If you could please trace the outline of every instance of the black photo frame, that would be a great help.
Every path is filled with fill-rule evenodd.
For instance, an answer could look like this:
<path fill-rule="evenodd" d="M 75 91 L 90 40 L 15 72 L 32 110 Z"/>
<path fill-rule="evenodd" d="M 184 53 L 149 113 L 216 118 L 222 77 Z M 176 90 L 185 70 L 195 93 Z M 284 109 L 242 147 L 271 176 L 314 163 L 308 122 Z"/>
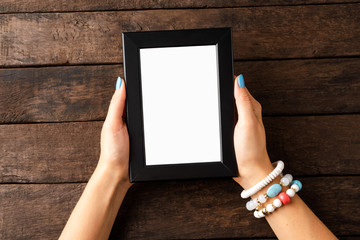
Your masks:
<path fill-rule="evenodd" d="M 233 74 L 232 35 L 231 28 L 211 28 L 207 29 L 197 29 L 165 31 L 131 32 L 122 33 L 124 68 L 124 74 L 127 92 L 127 124 L 130 141 L 130 182 L 162 180 L 225 177 L 234 177 L 238 175 L 237 166 L 233 144 L 234 120 L 234 106 L 233 89 L 234 85 Z M 160 164 L 147 164 L 145 140 L 143 93 L 145 93 L 143 86 L 142 71 L 145 67 L 144 62 L 141 66 L 141 60 L 145 59 L 142 54 L 146 52 L 144 49 L 173 49 L 175 50 L 192 49 L 180 47 L 200 47 L 195 49 L 203 49 L 202 46 L 209 46 L 209 49 L 216 49 L 217 78 L 218 96 L 219 124 L 220 159 L 213 162 L 205 162 Z M 170 139 L 163 139 L 164 143 L 172 140 Z M 187 82 L 188 87 L 191 87 L 192 82 Z M 166 87 L 158 91 L 166 92 Z M 197 97 L 202 98 L 201 92 L 199 92 Z M 163 118 L 160 114 L 159 119 Z M 164 108 L 164 114 L 167 114 Z"/>

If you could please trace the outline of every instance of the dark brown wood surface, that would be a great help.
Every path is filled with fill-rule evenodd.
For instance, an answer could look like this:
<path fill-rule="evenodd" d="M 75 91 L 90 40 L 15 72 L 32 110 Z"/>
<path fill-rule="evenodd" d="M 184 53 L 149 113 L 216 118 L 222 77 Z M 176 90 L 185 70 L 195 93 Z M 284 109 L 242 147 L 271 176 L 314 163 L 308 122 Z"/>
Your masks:
<path fill-rule="evenodd" d="M 102 122 L 78 122 L 74 123 L 68 123 L 5 125 L 0 125 L 0 143 L 0 164 L 1 170 L 0 183 L 40 183 L 83 182 L 88 180 L 96 165 L 99 156 L 100 148 L 99 141 Z M 360 115 L 348 115 L 339 116 L 279 117 L 265 117 L 264 122 L 267 132 L 267 139 L 270 156 L 274 160 L 285 159 L 287 171 L 297 175 L 308 176 L 319 175 L 331 175 L 360 174 L 359 162 L 360 158 Z"/>
<path fill-rule="evenodd" d="M 340 239 L 349 240 L 360 239 L 359 217 L 358 210 L 360 175 L 360 1 L 352 0 L 258 0 L 225 0 L 174 1 L 170 0 L 133 1 L 55 0 L 44 1 L 32 0 L 2 0 L 0 7 L 0 239 L 56 239 L 61 231 L 97 163 L 101 129 L 117 76 L 123 76 L 122 62 L 121 35 L 122 31 L 135 31 L 219 27 L 232 27 L 236 74 L 244 73 L 246 85 L 254 96 L 262 103 L 269 153 L 272 160 L 283 159 L 286 165 L 285 172 L 290 172 L 304 182 L 304 188 L 299 194 L 311 208 Z M 274 239 L 274 235 L 264 220 L 258 220 L 245 210 L 245 202 L 239 195 L 242 189 L 230 179 L 210 179 L 206 180 L 159 182 L 135 184 L 129 191 L 122 206 L 110 239 Z"/>
<path fill-rule="evenodd" d="M 235 60 L 255 59 L 304 58 L 325 57 L 360 56 L 360 31 L 356 31 L 360 21 L 360 4 L 333 4 L 328 5 L 317 5 L 269 7 L 204 9 L 127 11 L 61 13 L 6 14 L 0 16 L 0 43 L 0 65 L 7 66 L 74 64 L 122 63 L 121 38 L 121 32 L 128 31 L 165 30 L 194 28 L 227 27 L 231 26 L 233 30 L 234 56 Z"/>
<path fill-rule="evenodd" d="M 123 76 L 122 64 L 118 65 L 76 66 L 12 69 L 0 69 L 0 99 L 0 122 L 6 123 L 25 122 L 48 122 L 104 120 L 114 87 L 116 76 Z M 234 65 L 236 73 L 243 73 L 246 78 L 246 84 L 256 98 L 262 103 L 264 115 L 298 115 L 319 114 L 360 113 L 360 83 L 358 79 L 360 75 L 360 58 L 341 58 L 336 59 L 263 61 L 254 61 L 236 62 Z"/>
<path fill-rule="evenodd" d="M 101 1 L 87 0 L 78 0 L 74 1 L 64 0 L 50 0 L 46 1 L 30 0 L 19 0 L 15 1 L 11 0 L 2 0 L 2 4 L 0 6 L 0 13 L 13 13 L 18 12 L 22 13 L 29 12 L 53 12 L 76 11 L 98 11 L 144 9 L 163 9 L 170 8 L 168 9 L 181 8 L 211 8 L 230 7 L 253 6 L 282 5 L 322 4 L 323 3 L 356 3 L 360 1 L 356 0 L 274 0 L 270 1 L 266 0 L 224 0 L 220 1 L 216 0 L 199 0 L 195 1 L 189 0 L 178 1 L 170 0 L 154 0 L 150 1 L 136 0 L 124 0 L 120 1 L 114 0 Z"/>
<path fill-rule="evenodd" d="M 156 183 L 142 183 L 134 185 L 127 194 L 119 213 L 112 232 L 111 239 L 196 239 L 268 237 L 273 237 L 274 235 L 264 219 L 259 220 L 254 218 L 245 208 L 246 201 L 240 198 L 241 188 L 231 180 L 198 180 L 194 181 L 162 182 Z M 85 185 L 84 184 L 6 184 L 0 186 L 0 202 L 1 210 L 0 215 L 3 220 L 2 225 L 1 239 L 54 239 L 58 237 L 69 215 L 76 203 Z M 358 224 L 360 220 L 360 216 L 354 212 L 354 208 L 358 203 L 360 196 L 360 177 L 313 177 L 311 178 L 300 178 L 306 187 L 298 193 L 327 226 L 339 235 L 359 234 Z M 318 200 L 326 198 L 326 204 Z M 338 219 L 342 219 L 341 224 Z"/>

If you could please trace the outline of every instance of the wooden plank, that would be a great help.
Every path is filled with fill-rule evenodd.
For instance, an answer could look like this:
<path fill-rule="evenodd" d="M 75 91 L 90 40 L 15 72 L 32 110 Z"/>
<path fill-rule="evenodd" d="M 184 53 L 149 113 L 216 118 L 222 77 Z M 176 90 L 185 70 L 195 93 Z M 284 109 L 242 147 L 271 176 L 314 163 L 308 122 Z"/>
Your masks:
<path fill-rule="evenodd" d="M 100 66 L 81 66 L 5 69 L 0 69 L 0 123 L 77 121 L 104 120 L 109 102 L 114 90 L 116 76 L 123 76 L 123 70 L 122 65 L 102 65 Z M 299 60 L 234 62 L 235 72 L 244 74 L 247 86 L 254 96 L 262 103 L 264 116 L 283 115 L 298 115 L 350 113 L 360 113 L 360 58 L 347 58 L 343 59 Z"/>
<path fill-rule="evenodd" d="M 340 240 L 358 240 L 360 237 L 359 235 L 350 235 L 352 236 L 344 235 L 337 235 L 337 238 Z M 235 238 L 238 240 L 247 240 L 251 239 L 256 240 L 276 240 L 279 238 L 271 237 L 261 238 L 255 237 L 251 237 L 249 238 Z M 221 238 L 223 240 L 232 240 L 231 238 L 227 239 Z"/>
<path fill-rule="evenodd" d="M 12 185 L 5 185 L 1 184 L 0 187 L 0 239 L 57 239 L 78 199 L 83 191 L 85 184 L 51 184 L 45 185 L 41 184 L 35 185 L 28 184 Z"/>
<path fill-rule="evenodd" d="M 121 208 L 110 239 L 199 239 L 222 238 L 275 237 L 264 219 L 259 220 L 254 218 L 245 208 L 246 201 L 240 198 L 241 188 L 230 180 L 210 180 L 146 183 L 136 184 L 130 189 Z M 81 194 L 84 184 L 17 184 L 15 185 L 0 185 L 0 215 L 1 239 L 54 239 L 58 237 L 73 207 Z M 360 196 L 360 177 L 317 177 L 315 178 L 302 178 L 305 187 L 299 194 L 324 223 L 336 234 L 342 235 L 360 234 L 358 224 L 360 220 L 359 215 L 353 213 Z"/>
<path fill-rule="evenodd" d="M 45 122 L 70 121 L 103 120 L 105 117 L 109 103 L 114 90 L 117 76 L 123 76 L 123 71 L 122 66 L 108 66 L 91 66 L 36 68 L 12 69 L 0 69 L 0 122 Z"/>
<path fill-rule="evenodd" d="M 337 237 L 340 239 L 338 240 L 356 240 L 360 239 L 360 235 L 356 235 L 350 236 L 346 235 L 348 236 L 341 236 Z"/>
<path fill-rule="evenodd" d="M 54 65 L 71 64 L 116 63 L 122 62 L 121 39 L 121 33 L 125 31 L 135 31 L 222 27 L 233 27 L 234 55 L 235 59 L 264 59 L 354 56 L 360 56 L 360 31 L 354 31 L 360 24 L 360 4 L 318 5 L 272 7 L 209 9 L 171 10 L 129 11 L 119 12 L 94 12 L 26 14 L 6 14 L 0 16 L 0 66 L 18 66 L 50 64 Z"/>
<path fill-rule="evenodd" d="M 320 116 L 298 117 L 272 117 L 264 118 L 264 123 L 267 135 L 267 142 L 270 159 L 274 160 L 283 159 L 286 163 L 286 171 L 292 172 L 296 175 L 310 175 L 333 174 L 338 175 L 359 174 L 360 150 L 360 130 L 359 126 L 360 120 L 360 115 L 344 115 L 340 116 Z"/>
<path fill-rule="evenodd" d="M 99 156 L 99 145 L 102 122 L 80 122 L 76 123 L 0 125 L 0 183 L 28 183 L 81 182 L 87 181 L 95 167 Z M 269 152 L 272 160 L 283 159 L 286 164 L 286 170 L 297 175 L 327 175 L 360 174 L 359 164 L 360 148 L 360 129 L 358 125 L 360 121 L 360 115 L 342 115 L 340 116 L 293 117 L 268 117 L 264 119 L 267 135 Z"/>
<path fill-rule="evenodd" d="M 49 183 L 62 182 L 70 182 L 87 181 L 95 168 L 99 157 L 100 149 L 100 135 L 102 122 L 86 122 L 82 123 L 71 123 L 10 125 L 1 125 L 0 146 L 0 182 L 45 182 Z"/>
<path fill-rule="evenodd" d="M 264 115 L 288 115 L 350 113 L 360 113 L 360 59 L 335 59 L 303 60 L 281 61 L 263 61 L 239 62 L 235 64 L 235 69 L 237 73 L 244 73 L 246 85 L 253 95 L 262 105 Z"/>
<path fill-rule="evenodd" d="M 141 9 L 163 9 L 168 8 L 172 9 L 177 8 L 211 8 L 230 7 L 253 6 L 282 5 L 316 4 L 345 3 L 358 2 L 358 0 L 275 0 L 271 1 L 263 0 L 226 0 L 222 1 L 212 0 L 204 0 L 192 1 L 188 0 L 182 1 L 160 0 L 152 1 L 131 0 L 115 1 L 116 0 L 107 1 L 79 0 L 75 1 L 61 0 L 50 0 L 45 2 L 41 2 L 36 0 L 2 0 L 2 4 L 0 7 L 0 13 L 33 12 L 47 12 L 92 11 L 126 10 Z"/>
<path fill-rule="evenodd" d="M 145 237 L 166 239 L 173 238 L 191 239 L 202 238 L 210 239 L 215 238 L 258 237 L 270 237 L 274 235 L 264 219 L 258 221 L 253 217 L 252 213 L 245 210 L 245 201 L 239 197 L 241 188 L 231 180 L 210 180 L 206 181 L 146 184 L 138 186 L 131 190 L 120 211 L 120 217 L 112 236 L 121 236 L 124 231 L 126 237 L 140 239 Z M 322 178 L 303 178 L 299 179 L 304 183 L 304 191 L 299 193 L 306 203 L 335 234 L 358 234 L 360 230 L 357 226 L 360 219 L 359 215 L 352 218 L 345 212 L 353 212 L 353 205 L 360 197 L 359 187 L 360 177 L 324 177 Z M 132 207 L 138 209 L 139 213 L 134 215 L 131 211 Z M 350 197 L 341 203 L 342 196 Z M 322 196 L 327 196 L 325 205 Z M 132 219 L 126 222 L 122 219 Z M 152 199 L 154 204 L 147 200 Z M 340 225 L 338 219 L 342 220 Z M 342 190 L 342 194 L 337 193 Z"/>

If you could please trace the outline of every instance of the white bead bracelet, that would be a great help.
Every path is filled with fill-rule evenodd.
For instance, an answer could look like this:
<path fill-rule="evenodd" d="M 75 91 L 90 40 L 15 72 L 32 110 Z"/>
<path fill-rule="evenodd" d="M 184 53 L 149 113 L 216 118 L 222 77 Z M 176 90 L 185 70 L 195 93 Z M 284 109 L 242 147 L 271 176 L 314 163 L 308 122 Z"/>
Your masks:
<path fill-rule="evenodd" d="M 267 185 L 276 178 L 276 177 L 280 175 L 284 168 L 284 162 L 280 160 L 272 164 L 277 164 L 276 168 L 267 176 L 261 181 L 256 184 L 256 185 L 247 190 L 243 190 L 241 193 L 241 197 L 243 198 L 247 198 L 255 194 Z"/>
<path fill-rule="evenodd" d="M 273 212 L 278 208 L 289 203 L 290 203 L 290 198 L 294 197 L 295 193 L 301 190 L 302 186 L 301 182 L 297 180 L 295 180 L 291 182 L 291 188 L 287 189 L 286 192 L 281 192 L 278 198 L 275 199 L 272 204 L 268 204 L 265 208 L 263 208 L 260 210 L 256 210 L 254 211 L 254 215 L 256 218 L 260 218 L 264 217 Z"/>
<path fill-rule="evenodd" d="M 281 192 L 282 186 L 287 186 L 292 182 L 293 178 L 291 174 L 286 174 L 286 175 L 282 177 L 279 184 L 274 184 L 271 186 L 269 188 L 266 193 L 261 195 L 256 198 L 249 200 L 246 204 L 246 208 L 250 211 L 254 210 L 255 209 L 261 205 L 266 202 L 267 198 L 276 196 Z M 290 192 L 290 195 L 288 194 L 290 197 L 291 193 Z"/>

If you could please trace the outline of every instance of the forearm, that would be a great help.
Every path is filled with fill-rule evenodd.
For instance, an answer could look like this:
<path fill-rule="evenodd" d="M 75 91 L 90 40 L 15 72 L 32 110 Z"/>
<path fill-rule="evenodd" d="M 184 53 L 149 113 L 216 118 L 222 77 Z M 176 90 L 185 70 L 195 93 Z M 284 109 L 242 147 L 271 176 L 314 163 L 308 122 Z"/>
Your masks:
<path fill-rule="evenodd" d="M 96 168 L 84 191 L 72 213 L 59 239 L 108 239 L 112 226 L 125 195 L 130 186 L 129 182 L 124 180 L 119 171 L 113 168 L 101 165 Z"/>
<path fill-rule="evenodd" d="M 255 100 L 247 90 L 245 86 L 243 75 L 239 75 L 235 81 L 234 92 L 238 115 L 238 121 L 235 127 L 234 136 L 234 144 L 239 173 L 239 177 L 233 179 L 245 189 L 249 189 L 267 176 L 274 169 L 271 164 L 266 149 L 266 136 L 264 126 L 262 120 L 262 109 L 260 103 Z M 281 206 L 278 202 L 276 205 L 280 207 L 266 217 L 266 219 L 279 239 L 290 239 L 294 240 L 301 239 L 322 239 L 327 240 L 336 238 L 296 194 L 286 206 Z M 252 197 L 256 197 L 261 194 L 265 194 L 269 186 L 267 186 Z M 273 202 L 275 198 L 269 198 L 264 204 L 263 208 L 268 204 Z M 276 177 L 270 185 L 276 183 L 280 183 L 280 177 Z M 288 187 L 282 187 L 282 191 L 285 193 Z M 253 208 L 250 203 L 249 208 Z"/>
<path fill-rule="evenodd" d="M 279 239 L 291 239 L 295 240 L 310 239 L 308 240 L 322 239 L 326 240 L 337 239 L 329 230 L 315 215 L 309 208 L 302 200 L 297 194 L 291 200 L 289 204 L 281 207 L 272 214 L 265 217 L 271 227 L 278 238 Z"/>
<path fill-rule="evenodd" d="M 322 239 L 326 240 L 337 239 L 321 221 L 316 216 L 297 194 L 291 199 L 290 203 L 277 209 L 272 213 L 265 217 L 273 231 L 280 240 L 285 239 L 300 240 L 307 239 L 311 240 L 316 239 Z M 234 179 L 247 190 L 265 177 L 273 170 L 272 166 L 268 165 L 261 169 L 257 168 L 256 170 L 250 169 L 248 173 L 247 172 L 243 173 L 243 178 Z M 280 182 L 280 175 L 271 183 L 252 197 L 255 198 L 262 194 L 266 194 L 267 188 L 272 184 Z M 276 197 L 270 198 L 263 204 L 264 208 L 268 204 L 273 202 Z M 286 191 L 289 187 L 283 187 L 282 191 Z"/>

